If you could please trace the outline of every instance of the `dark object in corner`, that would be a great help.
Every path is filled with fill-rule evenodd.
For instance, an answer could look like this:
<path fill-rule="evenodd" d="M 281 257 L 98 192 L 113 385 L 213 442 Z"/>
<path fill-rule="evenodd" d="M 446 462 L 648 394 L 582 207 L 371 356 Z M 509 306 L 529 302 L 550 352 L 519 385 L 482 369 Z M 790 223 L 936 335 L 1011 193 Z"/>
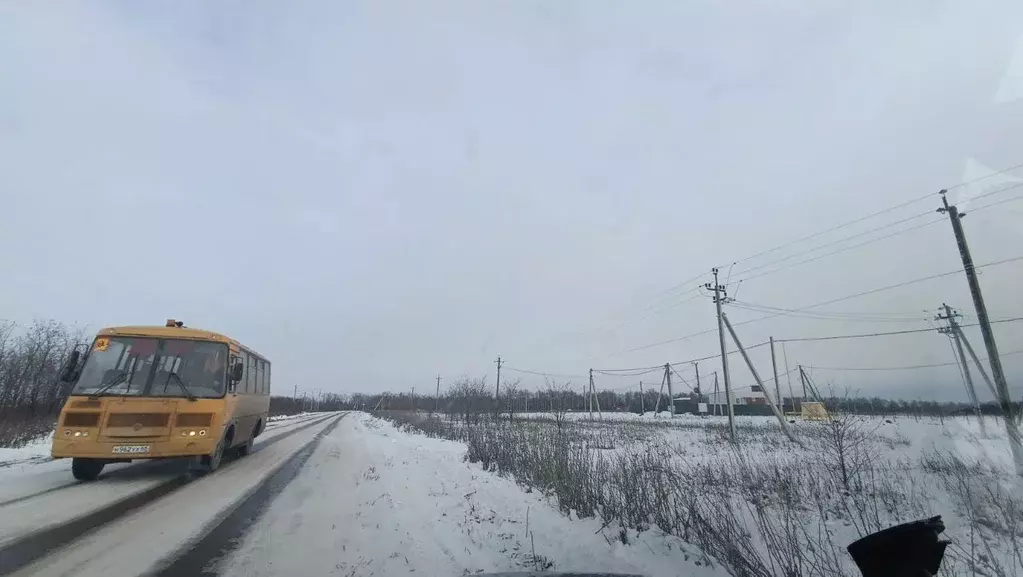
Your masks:
<path fill-rule="evenodd" d="M 847 548 L 864 577 L 930 577 L 936 575 L 940 566 L 948 541 L 939 541 L 939 536 L 945 529 L 940 515 L 925 520 L 917 521 L 891 527 L 864 537 L 850 544 Z"/>

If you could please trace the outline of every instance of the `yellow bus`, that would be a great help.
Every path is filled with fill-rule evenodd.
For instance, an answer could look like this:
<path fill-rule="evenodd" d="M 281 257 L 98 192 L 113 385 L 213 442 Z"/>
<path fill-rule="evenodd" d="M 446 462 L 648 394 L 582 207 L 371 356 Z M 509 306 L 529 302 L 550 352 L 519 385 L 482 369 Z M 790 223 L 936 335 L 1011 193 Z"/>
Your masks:
<path fill-rule="evenodd" d="M 106 464 L 136 459 L 189 458 L 191 470 L 210 473 L 218 468 L 226 451 L 244 455 L 250 452 L 254 439 L 265 429 L 269 406 L 271 365 L 265 358 L 230 338 L 218 333 L 186 327 L 180 321 L 168 320 L 164 326 L 128 326 L 100 329 L 84 359 L 75 351 L 60 377 L 74 386 L 58 420 L 51 451 L 53 458 L 72 458 L 72 475 L 79 480 L 95 480 Z"/>

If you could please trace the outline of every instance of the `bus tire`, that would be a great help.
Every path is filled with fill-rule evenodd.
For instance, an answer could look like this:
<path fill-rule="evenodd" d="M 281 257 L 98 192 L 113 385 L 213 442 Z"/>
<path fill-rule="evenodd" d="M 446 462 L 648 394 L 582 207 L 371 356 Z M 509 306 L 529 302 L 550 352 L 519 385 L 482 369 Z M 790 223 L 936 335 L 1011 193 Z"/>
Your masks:
<path fill-rule="evenodd" d="M 236 451 L 238 456 L 241 457 L 245 456 L 251 453 L 254 441 L 254 433 L 245 443 L 237 447 Z"/>
<path fill-rule="evenodd" d="M 218 443 L 213 453 L 202 457 L 204 473 L 211 473 L 217 470 L 221 463 L 225 449 L 226 439 L 222 437 Z"/>
<path fill-rule="evenodd" d="M 74 478 L 81 481 L 93 481 L 98 477 L 105 465 L 104 461 L 98 459 L 80 458 L 73 458 L 71 467 Z"/>

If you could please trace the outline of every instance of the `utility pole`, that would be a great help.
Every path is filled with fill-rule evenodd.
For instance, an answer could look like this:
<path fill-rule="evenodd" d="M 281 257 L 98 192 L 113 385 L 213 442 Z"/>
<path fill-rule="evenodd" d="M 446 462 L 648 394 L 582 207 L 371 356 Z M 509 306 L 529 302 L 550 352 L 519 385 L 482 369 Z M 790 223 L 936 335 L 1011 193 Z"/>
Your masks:
<path fill-rule="evenodd" d="M 734 409 L 732 403 L 728 363 L 723 324 L 722 303 L 728 298 L 725 286 L 718 283 L 718 268 L 712 268 L 714 279 L 713 287 L 710 283 L 704 285 L 707 290 L 712 290 L 714 294 L 713 300 L 716 305 L 716 310 L 718 319 L 719 339 L 721 354 L 722 371 L 723 375 L 727 409 L 729 429 L 729 441 L 734 444 L 736 442 L 734 418 Z"/>
<path fill-rule="evenodd" d="M 801 400 L 804 401 L 806 400 L 806 381 L 804 371 L 801 364 L 797 365 L 800 375 L 800 380 L 802 389 Z"/>
<path fill-rule="evenodd" d="M 587 393 L 589 417 L 592 421 L 593 405 L 593 390 L 594 386 L 593 379 L 593 372 L 592 367 L 589 371 L 589 378 L 588 382 L 589 384 Z"/>
<path fill-rule="evenodd" d="M 779 422 L 784 433 L 791 441 L 801 446 L 805 445 L 793 435 L 779 408 L 771 397 L 768 388 L 765 387 L 756 369 L 733 328 L 726 315 L 722 312 L 722 318 L 734 341 L 752 374 L 755 380 L 756 380 Z"/>
<path fill-rule="evenodd" d="M 720 409 L 719 394 L 719 385 L 717 375 L 717 371 L 713 371 L 714 379 L 714 394 L 715 412 L 719 417 L 721 413 Z"/>
<path fill-rule="evenodd" d="M 439 388 L 440 388 L 441 376 L 438 374 L 436 378 L 436 393 L 435 412 L 439 412 L 440 397 Z"/>
<path fill-rule="evenodd" d="M 293 398 L 296 399 L 298 398 L 297 393 L 297 383 L 294 387 Z"/>
<path fill-rule="evenodd" d="M 984 343 L 987 350 L 992 375 L 998 395 L 996 399 L 1000 405 L 1017 474 L 1023 477 L 1023 443 L 1017 426 L 1007 383 L 981 290 L 961 221 L 963 216 L 956 206 L 947 204 L 946 189 L 941 191 L 943 206 L 937 210 L 942 213 L 947 213 L 950 219 L 965 273 L 973 300 Z"/>
<path fill-rule="evenodd" d="M 495 393 L 495 400 L 499 400 L 500 379 L 500 375 L 502 363 L 502 359 L 499 355 L 496 361 L 497 367 L 497 379 Z"/>
<path fill-rule="evenodd" d="M 414 413 L 416 409 L 415 394 L 415 388 L 414 384 L 411 388 L 411 404 L 412 410 Z"/>
<path fill-rule="evenodd" d="M 645 403 L 643 389 L 643 384 L 641 380 L 639 383 L 640 396 L 641 404 L 641 414 L 645 414 Z"/>
<path fill-rule="evenodd" d="M 784 340 L 782 342 L 783 358 L 785 366 L 788 387 L 790 394 L 790 400 L 792 407 L 792 411 L 795 412 L 795 399 L 794 394 L 792 389 L 791 374 L 788 363 L 787 358 L 787 354 Z"/>
<path fill-rule="evenodd" d="M 591 368 L 589 374 L 589 380 L 591 397 L 593 404 L 596 408 L 599 417 L 602 421 L 602 413 L 599 402 L 599 398 L 596 392 L 593 377 L 593 372 Z M 591 419 L 592 417 L 592 407 L 591 409 Z"/>
<path fill-rule="evenodd" d="M 698 366 L 698 361 L 693 362 L 694 367 L 694 371 L 696 374 L 696 387 L 698 395 L 697 402 L 700 402 L 700 397 L 704 394 L 700 386 L 700 376 Z"/>
<path fill-rule="evenodd" d="M 663 394 L 665 382 L 664 376 L 662 374 L 662 381 L 659 389 L 658 394 L 656 401 L 654 414 L 655 418 L 659 413 L 659 407 Z"/>
<path fill-rule="evenodd" d="M 949 326 L 940 328 L 937 332 L 948 335 L 952 339 L 955 349 L 956 359 L 959 364 L 966 386 L 968 394 L 978 420 L 982 438 L 987 438 L 987 432 L 977 395 L 973 383 L 968 362 L 964 353 L 962 342 L 959 336 L 960 330 L 956 318 L 962 316 L 957 311 L 953 311 L 947 304 L 943 302 L 944 317 L 940 312 L 935 316 L 935 320 L 946 320 Z"/>
<path fill-rule="evenodd" d="M 776 397 L 778 401 L 778 408 L 783 414 L 782 398 L 780 392 L 780 387 L 777 368 L 773 335 L 770 338 L 770 348 L 775 387 L 776 389 Z"/>
<path fill-rule="evenodd" d="M 665 380 L 666 380 L 669 393 L 670 411 L 670 416 L 673 417 L 675 416 L 675 408 L 673 391 L 671 375 L 671 369 L 670 364 L 665 363 Z"/>

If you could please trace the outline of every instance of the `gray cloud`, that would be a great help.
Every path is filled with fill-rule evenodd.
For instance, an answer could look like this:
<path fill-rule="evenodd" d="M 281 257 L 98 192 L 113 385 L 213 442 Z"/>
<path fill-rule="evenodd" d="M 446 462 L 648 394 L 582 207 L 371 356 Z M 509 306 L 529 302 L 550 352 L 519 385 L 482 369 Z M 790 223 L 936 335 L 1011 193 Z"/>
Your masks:
<path fill-rule="evenodd" d="M 233 335 L 273 359 L 278 386 L 342 391 L 400 389 L 444 375 L 493 373 L 493 358 L 502 353 L 511 366 L 574 374 L 596 367 L 643 366 L 715 353 L 715 334 L 624 354 L 615 353 L 715 326 L 710 299 L 694 299 L 637 320 L 658 292 L 707 269 L 958 182 L 974 163 L 995 170 L 1023 162 L 1023 101 L 1010 95 L 1023 9 L 1009 1 L 976 5 L 908 1 L 897 3 L 700 3 L 522 2 L 210 3 L 6 4 L 0 8 L 0 192 L 4 316 L 23 321 L 38 316 L 102 325 L 161 321 L 170 316 Z M 737 293 L 741 300 L 791 308 L 953 269 L 958 259 L 947 222 L 743 283 Z M 835 367 L 946 363 L 953 358 L 940 334 L 788 346 L 789 362 Z M 944 300 L 972 313 L 964 279 L 954 276 L 835 304 L 822 310 L 904 313 L 931 311 Z M 889 396 L 961 396 L 955 367 L 895 373 L 817 373 L 821 379 Z M 1020 206 L 1009 203 L 968 216 L 966 224 L 977 263 L 1020 255 Z M 745 341 L 904 328 L 906 323 L 846 322 L 780 317 L 740 327 Z M 1020 265 L 986 268 L 982 280 L 993 317 L 1017 316 Z M 841 231 L 849 234 L 938 207 L 938 197 Z M 1002 324 L 997 331 L 1003 351 L 1023 349 L 1021 325 Z M 1023 354 L 1005 359 L 1016 388 L 1023 376 Z M 786 255 L 780 252 L 734 266 L 733 273 Z M 753 355 L 766 376 L 770 366 L 763 347 Z M 737 323 L 760 314 L 734 308 Z M 634 379 L 607 379 L 609 387 L 629 386 Z M 750 380 L 733 358 L 737 382 Z"/>

